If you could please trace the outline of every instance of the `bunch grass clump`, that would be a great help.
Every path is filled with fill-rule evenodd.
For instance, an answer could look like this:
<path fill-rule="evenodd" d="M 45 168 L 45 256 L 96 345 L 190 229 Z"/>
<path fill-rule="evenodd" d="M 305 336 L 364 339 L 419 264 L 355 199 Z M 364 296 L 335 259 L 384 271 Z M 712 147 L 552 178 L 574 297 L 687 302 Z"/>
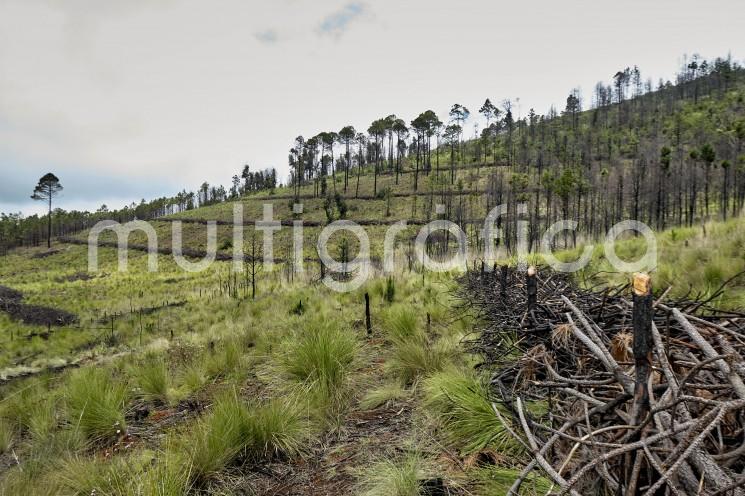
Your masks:
<path fill-rule="evenodd" d="M 164 403 L 168 403 L 169 399 L 169 389 L 171 386 L 171 381 L 168 366 L 163 357 L 155 356 L 150 356 L 141 364 L 139 364 L 136 370 L 134 379 L 139 389 L 140 396 L 147 401 L 151 401 Z"/>
<path fill-rule="evenodd" d="M 463 454 L 472 454 L 488 448 L 493 449 L 506 455 L 521 453 L 522 447 L 511 436 L 495 413 L 486 387 L 474 373 L 453 367 L 449 367 L 424 381 L 424 390 L 425 394 L 424 405 L 427 410 L 434 414 L 444 428 L 445 437 L 451 444 L 459 446 Z"/>
<path fill-rule="evenodd" d="M 234 394 L 229 394 L 215 401 L 212 407 L 211 413 L 199 421 L 194 432 L 189 438 L 190 443 L 188 447 L 194 476 L 197 480 L 207 479 L 221 470 L 238 457 L 246 445 L 245 437 L 249 414 L 247 406 Z"/>
<path fill-rule="evenodd" d="M 352 333 L 332 323 L 313 323 L 307 326 L 297 335 L 288 340 L 281 361 L 281 365 L 287 375 L 302 386 L 303 391 L 314 399 L 316 405 L 326 412 L 330 412 L 340 408 L 346 397 L 348 380 L 358 349 L 358 342 Z"/>
<path fill-rule="evenodd" d="M 361 494 L 365 496 L 418 496 L 422 494 L 420 482 L 424 475 L 424 467 L 422 458 L 414 453 L 397 460 L 385 459 L 374 464 L 364 472 L 361 478 Z"/>
<path fill-rule="evenodd" d="M 307 423 L 291 400 L 278 399 L 257 405 L 250 405 L 242 401 L 235 392 L 219 398 L 214 404 L 211 413 L 199 422 L 196 429 L 188 441 L 188 450 L 190 457 L 191 476 L 197 481 L 203 481 L 213 477 L 224 468 L 240 459 L 265 460 L 280 456 L 295 456 L 302 452 L 307 443 L 310 431 Z"/>
<path fill-rule="evenodd" d="M 191 464 L 183 452 L 172 450 L 166 450 L 156 458 L 154 465 L 147 470 L 141 480 L 141 490 L 139 494 L 155 496 L 182 496 L 189 493 L 192 487 L 192 471 Z"/>
<path fill-rule="evenodd" d="M 405 384 L 409 384 L 419 379 L 441 370 L 448 364 L 452 355 L 452 348 L 447 340 L 441 339 L 437 340 L 432 336 L 428 336 L 426 330 L 420 325 L 418 317 L 413 309 L 401 305 L 393 308 L 388 312 L 384 323 L 388 338 L 393 344 L 391 355 L 386 364 L 388 371 Z"/>
<path fill-rule="evenodd" d="M 128 396 L 127 385 L 118 379 L 114 379 L 106 369 L 89 367 L 78 370 L 71 375 L 66 385 L 64 395 L 67 408 L 67 420 L 75 429 L 79 429 L 90 441 L 100 441 L 113 438 L 125 431 L 126 427 L 124 415 L 124 409 Z"/>
<path fill-rule="evenodd" d="M 380 407 L 392 401 L 403 399 L 411 395 L 411 393 L 398 382 L 390 382 L 370 391 L 360 400 L 359 406 L 364 410 L 372 410 Z"/>
<path fill-rule="evenodd" d="M 239 339 L 233 338 L 231 339 L 225 339 L 215 345 L 206 360 L 205 367 L 208 376 L 213 377 L 225 377 L 235 372 L 239 369 L 243 355 L 242 347 Z"/>
<path fill-rule="evenodd" d="M 519 475 L 520 471 L 515 469 L 495 466 L 488 466 L 474 470 L 473 475 L 475 479 L 475 485 L 477 489 L 477 494 L 485 496 L 490 495 L 507 494 L 515 481 Z M 549 480 L 534 473 L 527 476 L 521 487 L 519 494 L 527 496 L 542 496 L 549 493 L 552 485 Z"/>
<path fill-rule="evenodd" d="M 12 424 L 11 426 L 7 421 L 0 419 L 0 455 L 4 454 L 10 451 L 13 446 L 15 434 Z"/>

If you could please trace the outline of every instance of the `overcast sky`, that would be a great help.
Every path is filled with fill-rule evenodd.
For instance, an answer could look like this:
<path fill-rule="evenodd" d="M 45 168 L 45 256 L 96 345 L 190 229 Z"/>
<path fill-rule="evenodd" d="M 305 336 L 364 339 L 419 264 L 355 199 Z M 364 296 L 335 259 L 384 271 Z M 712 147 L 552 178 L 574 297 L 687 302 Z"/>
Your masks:
<path fill-rule="evenodd" d="M 194 189 L 203 181 L 226 184 L 245 162 L 255 168 L 276 167 L 285 179 L 288 150 L 296 134 L 311 136 L 322 130 L 337 130 L 349 123 L 365 131 L 373 119 L 394 113 L 408 121 L 430 107 L 444 120 L 451 104 L 462 103 L 475 114 L 486 96 L 496 102 L 519 98 L 522 116 L 532 107 L 542 114 L 553 104 L 561 105 L 570 89 L 580 86 L 588 104 L 595 81 L 608 79 L 619 69 L 637 64 L 646 78 L 672 77 L 684 54 L 699 53 L 708 59 L 731 52 L 736 61 L 745 58 L 745 1 L 608 1 L 384 0 L 227 0 L 211 1 L 141 0 L 0 0 L 0 210 L 32 212 L 41 207 L 28 198 L 38 178 L 49 170 L 58 175 L 66 189 L 58 204 L 65 208 L 119 207 L 134 200 L 172 194 L 183 188 Z"/>

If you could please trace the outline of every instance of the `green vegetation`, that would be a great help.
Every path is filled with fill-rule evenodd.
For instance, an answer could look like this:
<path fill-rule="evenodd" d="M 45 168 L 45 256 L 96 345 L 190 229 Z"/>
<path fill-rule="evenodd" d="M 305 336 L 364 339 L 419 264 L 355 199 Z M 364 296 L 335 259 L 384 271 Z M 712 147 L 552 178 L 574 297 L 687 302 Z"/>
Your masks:
<path fill-rule="evenodd" d="M 420 481 L 424 475 L 423 461 L 420 456 L 413 454 L 399 460 L 385 459 L 371 466 L 363 477 L 362 492 L 365 496 L 420 496 L 421 492 Z"/>
<path fill-rule="evenodd" d="M 504 494 L 527 455 L 501 424 L 488 385 L 488 371 L 473 367 L 478 361 L 465 353 L 462 343 L 478 326 L 451 296 L 457 274 L 424 272 L 410 245 L 420 226 L 409 226 L 397 238 L 393 275 L 379 273 L 352 293 L 334 293 L 321 283 L 315 242 L 323 226 L 337 218 L 390 223 L 403 218 L 425 221 L 437 218 L 435 204 L 446 205 L 445 217 L 463 226 L 472 245 L 484 248 L 480 225 L 467 220 L 482 218 L 498 198 L 529 202 L 529 218 L 540 230 L 560 216 L 590 220 L 578 235 L 556 238 L 561 260 L 572 260 L 614 221 L 635 213 L 664 230 L 657 233 L 660 263 L 654 276 L 655 291 L 676 297 L 699 292 L 718 307 L 745 307 L 745 285 L 736 275 L 745 270 L 745 220 L 739 215 L 745 181 L 726 140 L 713 140 L 718 128 L 735 140 L 744 113 L 739 68 L 725 88 L 717 87 L 718 72 L 682 82 L 680 99 L 671 86 L 611 105 L 605 92 L 598 108 L 581 113 L 578 101 L 568 100 L 565 114 L 515 119 L 509 109 L 484 104 L 482 113 L 501 125 L 474 140 L 462 140 L 467 108 L 456 106 L 447 125 L 425 111 L 410 124 L 417 145 L 390 149 L 396 139 L 407 140 L 408 124 L 392 115 L 375 121 L 365 144 L 352 127 L 338 134 L 351 155 L 333 158 L 333 132 L 295 144 L 293 170 L 304 178 L 281 188 L 270 175 L 246 170 L 230 192 L 208 185 L 195 194 L 179 194 L 175 208 L 165 199 L 119 212 L 122 219 L 168 216 L 153 223 L 163 247 L 171 241 L 173 220 L 231 220 L 235 203 L 243 204 L 245 220 L 261 218 L 264 202 L 272 203 L 276 219 L 308 221 L 304 234 L 305 272 L 290 264 L 292 229 L 286 225 L 275 237 L 276 267 L 261 267 L 254 280 L 222 260 L 200 273 L 184 273 L 170 256 L 159 255 L 159 272 L 149 273 L 145 253 L 130 249 L 129 272 L 118 272 L 116 249 L 100 248 L 100 272 L 87 275 L 87 246 L 59 242 L 52 253 L 33 245 L 42 243 L 15 232 L 17 248 L 0 258 L 1 284 L 22 292 L 25 302 L 75 313 L 79 322 L 65 326 L 31 325 L 0 313 L 0 445 L 0 494 L 260 494 L 274 489 L 284 473 L 297 474 L 298 486 L 313 483 L 364 495 L 421 495 L 425 483 L 439 480 L 467 494 Z M 585 284 L 626 282 L 627 274 L 613 274 L 600 246 L 594 247 L 591 265 L 577 276 Z M 183 225 L 185 247 L 199 252 L 207 248 L 206 226 L 194 221 Z M 343 233 L 332 238 L 331 254 L 347 261 L 357 253 L 358 240 Z M 626 261 L 640 257 L 644 247 L 641 237 L 617 241 L 616 253 Z M 366 226 L 376 267 L 380 265 L 386 225 Z M 234 243 L 229 225 L 218 226 L 218 253 L 231 256 Z M 453 253 L 453 238 L 432 236 L 431 253 Z M 535 477 L 525 485 L 524 494 L 546 494 L 547 479 Z M 104 211 L 84 218 L 70 216 L 60 224 L 104 219 Z M 367 336 L 364 296 L 370 298 L 372 333 Z M 444 131 L 439 148 L 426 143 L 433 130 Z M 296 198 L 305 204 L 302 216 L 291 211 Z M 708 181 L 708 198 L 692 195 Z M 145 245 L 145 234 L 136 232 L 130 242 Z M 689 91 L 697 80 L 703 90 L 695 99 Z M 512 255 L 509 235 L 500 255 Z M 335 164 L 335 178 L 319 169 Z M 29 223 L 38 232 L 48 218 Z M 702 221 L 726 214 L 726 222 Z M 637 177 L 650 177 L 648 184 L 634 183 Z M 502 227 L 514 226 L 509 215 Z M 111 232 L 100 239 L 115 241 Z"/>
<path fill-rule="evenodd" d="M 452 368 L 433 375 L 425 383 L 425 406 L 438 417 L 446 432 L 446 438 L 452 443 L 460 446 L 463 454 L 474 454 L 489 447 L 508 456 L 522 452 L 522 446 L 513 439 L 496 416 L 486 388 L 479 378 L 472 373 Z"/>
<path fill-rule="evenodd" d="M 699 296 L 703 299 L 715 298 L 709 303 L 722 308 L 741 309 L 745 306 L 745 276 L 739 276 L 745 269 L 745 218 L 739 217 L 723 222 L 711 222 L 698 227 L 674 228 L 655 234 L 658 253 L 656 270 L 652 273 L 654 290 L 659 296 L 670 287 L 668 295 L 672 297 Z M 628 282 L 628 274 L 617 273 L 606 259 L 602 243 L 593 247 L 591 263 L 577 276 L 580 281 L 589 285 L 599 282 L 617 285 Z M 615 252 L 621 260 L 634 261 L 640 259 L 646 251 L 644 237 L 622 239 L 615 244 Z M 575 249 L 558 253 L 557 258 L 564 261 L 576 260 L 585 248 L 583 244 Z M 728 283 L 725 291 L 717 293 L 724 283 Z"/>
<path fill-rule="evenodd" d="M 124 408 L 129 393 L 126 384 L 114 378 L 109 371 L 91 367 L 86 367 L 72 374 L 62 394 L 65 400 L 67 415 L 67 420 L 75 429 L 79 429 L 90 441 L 99 441 L 110 440 L 126 432 L 126 423 L 124 417 Z"/>

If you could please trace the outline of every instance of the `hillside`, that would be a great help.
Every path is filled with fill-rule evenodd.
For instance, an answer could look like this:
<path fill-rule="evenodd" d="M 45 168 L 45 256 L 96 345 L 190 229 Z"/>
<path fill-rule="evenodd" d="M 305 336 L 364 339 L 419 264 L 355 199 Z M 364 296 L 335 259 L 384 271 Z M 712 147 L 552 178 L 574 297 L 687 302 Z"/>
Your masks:
<path fill-rule="evenodd" d="M 703 302 L 719 309 L 740 310 L 745 306 L 745 220 L 741 214 L 745 199 L 745 79 L 739 66 L 721 59 L 706 72 L 682 73 L 677 83 L 630 90 L 631 80 L 614 87 L 598 86 L 595 107 L 585 110 L 571 97 L 564 112 L 515 118 L 492 110 L 492 125 L 476 139 L 464 139 L 451 127 L 447 140 L 427 114 L 415 119 L 404 147 L 382 118 L 349 156 L 305 139 L 296 141 L 290 160 L 293 176 L 287 185 L 236 187 L 235 192 L 163 198 L 114 212 L 55 212 L 51 250 L 44 247 L 46 218 L 2 218 L 0 278 L 0 494 L 213 495 L 263 494 L 468 495 L 505 494 L 532 459 L 531 449 L 510 434 L 511 405 L 499 403 L 493 385 L 494 357 L 531 371 L 531 350 L 523 350 L 518 335 L 503 335 L 483 354 L 473 353 L 489 320 L 482 312 L 497 298 L 497 280 L 483 275 L 484 218 L 497 204 L 511 205 L 500 224 L 507 234 L 499 245 L 498 262 L 515 265 L 518 221 L 529 220 L 529 263 L 544 268 L 538 246 L 546 227 L 563 217 L 580 222 L 576 234 L 555 241 L 560 260 L 575 260 L 587 245 L 595 245 L 589 266 L 565 280 L 582 288 L 623 287 L 630 275 L 614 271 L 600 245 L 610 226 L 623 219 L 636 218 L 655 228 L 660 260 L 652 276 L 655 297 Z M 372 275 L 360 288 L 337 293 L 321 281 L 329 270 L 320 263 L 316 242 L 324 228 L 337 219 L 361 224 L 370 238 Z M 423 267 L 412 245 L 417 234 L 434 219 L 447 219 L 462 227 L 471 246 L 467 279 L 458 271 L 436 273 Z M 115 234 L 108 231 L 99 236 L 99 272 L 88 272 L 89 231 L 96 221 L 147 219 L 158 237 L 158 271 L 149 272 L 145 232 L 136 230 L 129 238 L 128 271 L 119 271 Z M 215 223 L 217 260 L 203 271 L 187 272 L 173 259 L 173 228 L 182 222 L 184 252 L 192 263 L 208 252 L 208 223 Z M 263 234 L 254 228 L 269 204 L 282 229 L 274 233 L 275 266 L 263 265 Z M 357 255 L 358 240 L 347 232 L 330 238 L 330 254 L 346 264 Z M 233 214 L 241 206 L 245 240 L 242 273 L 233 272 Z M 410 224 L 396 237 L 393 272 L 384 274 L 384 239 L 389 226 L 404 219 Z M 432 235 L 425 249 L 436 260 L 456 253 L 454 236 Z M 551 478 L 536 469 L 527 476 L 520 494 L 551 493 Z M 625 237 L 613 245 L 624 260 L 637 259 L 645 249 L 642 238 Z M 525 398 L 529 415 L 545 420 L 552 414 L 550 400 L 538 395 Z M 293 261 L 293 224 L 303 221 L 303 272 Z M 521 329 L 528 313 L 520 306 L 498 310 L 525 315 L 510 322 Z M 478 301 L 463 289 L 473 286 L 482 292 Z M 516 202 L 527 203 L 526 213 L 517 215 Z M 543 353 L 553 337 L 540 336 Z M 522 285 L 511 288 L 522 299 Z M 424 144 L 442 138 L 440 147 Z M 302 202 L 302 215 L 292 210 Z"/>

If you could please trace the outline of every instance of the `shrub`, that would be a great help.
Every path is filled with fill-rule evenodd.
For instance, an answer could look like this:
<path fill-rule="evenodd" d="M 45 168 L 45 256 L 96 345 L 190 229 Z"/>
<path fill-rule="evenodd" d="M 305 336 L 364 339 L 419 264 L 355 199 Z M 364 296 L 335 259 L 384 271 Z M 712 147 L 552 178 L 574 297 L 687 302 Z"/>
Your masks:
<path fill-rule="evenodd" d="M 425 396 L 424 406 L 435 414 L 445 428 L 447 438 L 453 445 L 459 445 L 464 454 L 471 454 L 490 447 L 504 454 L 520 453 L 521 447 L 512 437 L 495 414 L 486 388 L 474 374 L 451 367 L 425 380 L 424 384 Z"/>
<path fill-rule="evenodd" d="M 123 409 L 128 396 L 126 385 L 119 380 L 114 380 L 108 372 L 97 368 L 89 367 L 77 371 L 71 375 L 65 389 L 65 395 L 67 407 L 67 419 L 75 428 L 80 430 L 89 440 L 96 441 L 114 437 L 126 429 Z"/>

